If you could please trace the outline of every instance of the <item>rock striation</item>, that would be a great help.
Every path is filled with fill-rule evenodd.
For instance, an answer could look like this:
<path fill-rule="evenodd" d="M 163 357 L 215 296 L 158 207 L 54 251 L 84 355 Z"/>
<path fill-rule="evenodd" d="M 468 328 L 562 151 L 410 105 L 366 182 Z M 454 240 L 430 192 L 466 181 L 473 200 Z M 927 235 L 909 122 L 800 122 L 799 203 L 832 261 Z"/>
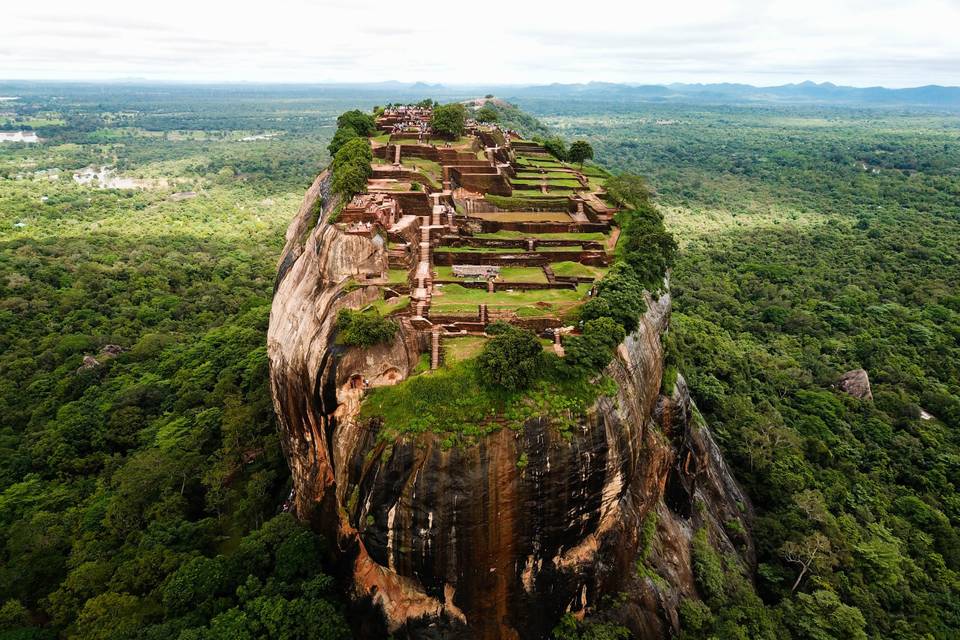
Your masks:
<path fill-rule="evenodd" d="M 316 179 L 289 228 L 278 274 L 268 336 L 273 397 L 294 487 L 294 511 L 331 540 L 358 613 L 355 622 L 358 637 L 379 637 L 513 639 L 546 638 L 564 613 L 581 616 L 596 610 L 606 596 L 626 593 L 614 616 L 641 638 L 668 638 L 679 630 L 678 606 L 684 597 L 697 597 L 690 553 L 690 539 L 703 526 L 714 545 L 740 557 L 747 571 L 754 562 L 750 537 L 728 533 L 749 531 L 750 509 L 692 403 L 681 375 L 670 394 L 660 392 L 664 368 L 662 338 L 670 325 L 670 294 L 651 297 L 637 329 L 624 340 L 605 372 L 619 386 L 615 397 L 600 397 L 565 438 L 544 419 L 529 419 L 520 430 L 500 429 L 469 448 L 443 448 L 437 435 L 428 432 L 392 441 L 379 438 L 380 426 L 356 420 L 363 393 L 360 379 L 374 386 L 395 383 L 410 375 L 426 346 L 417 331 L 404 321 L 393 342 L 368 349 L 345 349 L 335 343 L 335 317 L 340 307 L 358 308 L 376 299 L 377 287 L 362 285 L 364 274 L 382 271 L 387 251 L 366 237 L 344 233 L 325 221 L 336 200 L 328 194 L 328 174 Z M 639 559 L 660 577 L 637 570 Z M 651 540 L 642 532 L 655 521 Z"/>

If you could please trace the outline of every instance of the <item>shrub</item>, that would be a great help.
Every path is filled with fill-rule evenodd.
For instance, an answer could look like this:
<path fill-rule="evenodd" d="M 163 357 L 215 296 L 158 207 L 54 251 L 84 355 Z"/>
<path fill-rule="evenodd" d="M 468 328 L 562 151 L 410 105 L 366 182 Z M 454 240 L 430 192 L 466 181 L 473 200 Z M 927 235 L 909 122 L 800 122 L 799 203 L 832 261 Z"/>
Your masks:
<path fill-rule="evenodd" d="M 337 316 L 335 327 L 337 334 L 336 342 L 341 345 L 367 347 L 391 341 L 396 333 L 398 326 L 394 321 L 382 317 L 378 312 L 362 312 L 349 309 L 341 309 Z"/>
<path fill-rule="evenodd" d="M 605 316 L 586 322 L 582 335 L 573 337 L 567 340 L 564 347 L 565 355 L 564 361 L 577 373 L 589 374 L 599 371 L 610 362 L 615 348 L 625 337 L 624 328 L 610 317 Z"/>
<path fill-rule="evenodd" d="M 364 164 L 369 166 L 373 159 L 372 151 L 367 140 L 358 137 L 347 141 L 338 151 L 335 155 L 331 165 L 334 171 L 344 166 Z"/>
<path fill-rule="evenodd" d="M 497 335 L 485 345 L 482 353 L 478 358 L 478 367 L 484 382 L 498 385 L 507 389 L 526 389 L 544 370 L 543 349 L 536 335 L 529 330 L 512 329 Z"/>
<path fill-rule="evenodd" d="M 567 159 L 567 154 L 568 154 L 565 143 L 560 137 L 551 137 L 542 142 L 543 147 L 553 156 L 559 160 L 563 161 Z"/>
<path fill-rule="evenodd" d="M 646 309 L 643 284 L 632 269 L 622 266 L 612 270 L 599 282 L 597 295 L 582 306 L 581 317 L 585 322 L 603 317 L 610 317 L 628 333 L 634 331 L 638 325 L 638 318 Z"/>
<path fill-rule="evenodd" d="M 372 160 L 372 152 L 366 139 L 357 137 L 344 143 L 334 157 L 331 167 L 333 171 L 331 186 L 334 192 L 348 199 L 359 193 L 365 191 L 368 178 L 373 174 L 370 164 Z"/>
<path fill-rule="evenodd" d="M 334 157 L 343 145 L 353 139 L 360 137 L 356 130 L 348 126 L 346 127 L 342 127 L 337 130 L 328 146 L 328 150 L 331 156 Z"/>
<path fill-rule="evenodd" d="M 488 324 L 485 330 L 485 334 L 493 336 L 496 335 L 500 335 L 514 330 L 514 327 L 505 321 L 499 320 L 492 323 Z"/>

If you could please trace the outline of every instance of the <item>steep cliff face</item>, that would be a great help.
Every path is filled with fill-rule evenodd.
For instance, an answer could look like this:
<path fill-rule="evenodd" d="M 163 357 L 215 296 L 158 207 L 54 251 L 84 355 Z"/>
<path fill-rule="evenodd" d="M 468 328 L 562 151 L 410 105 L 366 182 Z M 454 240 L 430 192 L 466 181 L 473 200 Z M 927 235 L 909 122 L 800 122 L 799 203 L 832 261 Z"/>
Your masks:
<path fill-rule="evenodd" d="M 695 594 L 689 543 L 696 529 L 705 525 L 715 545 L 740 554 L 746 565 L 753 560 L 749 539 L 731 539 L 725 531 L 746 529 L 748 508 L 704 425 L 696 419 L 682 377 L 669 397 L 660 394 L 663 365 L 662 335 L 669 326 L 670 296 L 651 299 L 637 331 L 627 337 L 606 372 L 619 386 L 615 397 L 601 397 L 566 438 L 543 419 L 530 419 L 518 430 L 501 429 L 471 447 L 444 449 L 430 432 L 390 442 L 378 437 L 378 428 L 354 419 L 363 393 L 351 383 L 359 376 L 375 385 L 392 384 L 409 375 L 417 361 L 419 336 L 404 324 L 393 343 L 373 349 L 343 349 L 334 344 L 333 320 L 339 307 L 361 307 L 376 296 L 375 288 L 358 285 L 364 273 L 380 270 L 384 251 L 365 238 L 344 234 L 322 221 L 311 230 L 317 197 L 325 190 L 325 175 L 315 182 L 290 228 L 278 279 L 268 338 L 273 394 L 294 484 L 296 513 L 334 541 L 358 605 L 378 614 L 357 618 L 360 637 L 382 637 L 387 630 L 416 638 L 545 638 L 564 612 L 582 615 L 596 609 L 604 596 L 627 593 L 615 616 L 641 637 L 667 637 L 677 629 L 679 600 Z M 637 569 L 640 557 L 660 578 Z M 643 534 L 651 520 L 657 518 L 652 538 Z"/>

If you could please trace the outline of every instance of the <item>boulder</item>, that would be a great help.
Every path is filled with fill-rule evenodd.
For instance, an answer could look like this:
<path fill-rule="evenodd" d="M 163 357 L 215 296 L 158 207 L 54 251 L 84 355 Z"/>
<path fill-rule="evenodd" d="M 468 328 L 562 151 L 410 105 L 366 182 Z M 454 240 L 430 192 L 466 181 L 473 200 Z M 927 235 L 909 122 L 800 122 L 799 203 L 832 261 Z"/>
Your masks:
<path fill-rule="evenodd" d="M 836 387 L 842 391 L 852 396 L 862 400 L 872 400 L 873 398 L 868 373 L 863 369 L 856 369 L 844 373 L 837 382 Z"/>

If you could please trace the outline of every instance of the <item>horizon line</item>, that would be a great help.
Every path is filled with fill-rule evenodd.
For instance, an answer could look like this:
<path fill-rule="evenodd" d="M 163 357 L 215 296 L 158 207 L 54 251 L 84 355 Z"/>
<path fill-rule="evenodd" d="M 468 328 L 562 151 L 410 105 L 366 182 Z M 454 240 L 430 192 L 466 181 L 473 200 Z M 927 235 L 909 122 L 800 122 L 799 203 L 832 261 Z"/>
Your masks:
<path fill-rule="evenodd" d="M 528 88 L 562 86 L 587 86 L 593 84 L 629 87 L 718 86 L 727 85 L 748 87 L 760 89 L 809 85 L 813 86 L 858 89 L 882 89 L 890 91 L 899 91 L 929 88 L 960 89 L 960 85 L 930 83 L 899 87 L 876 84 L 868 85 L 839 84 L 834 82 L 807 80 L 770 85 L 731 81 L 697 82 L 630 82 L 595 80 L 576 82 L 503 83 L 475 83 L 383 80 L 341 81 L 322 80 L 316 81 L 223 80 L 186 80 L 132 77 L 110 78 L 80 78 L 76 79 L 54 78 L 0 78 L 0 84 L 28 83 L 41 84 L 157 84 L 187 86 L 227 85 L 244 86 L 328 86 L 353 87 L 394 84 L 410 87 L 421 85 L 427 88 L 474 88 L 483 87 Z"/>

